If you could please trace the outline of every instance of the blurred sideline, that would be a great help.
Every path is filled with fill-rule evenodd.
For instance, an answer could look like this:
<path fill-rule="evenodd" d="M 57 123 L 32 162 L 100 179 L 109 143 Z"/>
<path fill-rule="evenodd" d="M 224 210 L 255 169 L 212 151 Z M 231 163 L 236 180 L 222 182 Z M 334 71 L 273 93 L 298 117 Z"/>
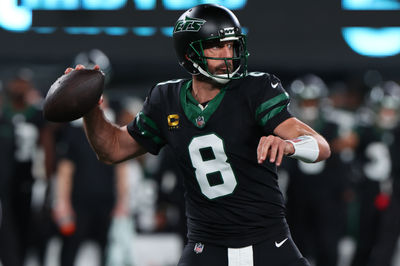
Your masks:
<path fill-rule="evenodd" d="M 135 243 L 132 243 L 132 249 L 137 265 L 144 266 L 169 266 L 176 265 L 179 259 L 183 245 L 178 235 L 174 234 L 166 234 L 144 235 L 136 235 Z M 97 266 L 99 261 L 98 259 L 99 253 L 97 246 L 92 242 L 88 241 L 79 249 L 76 266 Z M 338 266 L 349 266 L 353 254 L 355 249 L 355 244 L 353 240 L 349 238 L 344 238 L 340 241 L 339 248 L 339 261 Z M 60 252 L 61 242 L 59 238 L 54 238 L 49 242 L 46 254 L 45 265 L 43 266 L 59 266 L 57 259 Z M 400 265 L 400 240 L 397 246 L 397 251 L 392 265 Z M 33 256 L 29 256 L 24 266 L 39 266 L 39 264 Z"/>

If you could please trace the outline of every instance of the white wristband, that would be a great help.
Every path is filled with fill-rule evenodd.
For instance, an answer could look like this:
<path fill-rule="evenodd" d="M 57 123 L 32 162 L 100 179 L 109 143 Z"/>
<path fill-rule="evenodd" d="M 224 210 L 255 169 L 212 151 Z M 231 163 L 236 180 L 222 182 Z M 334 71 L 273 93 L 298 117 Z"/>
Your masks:
<path fill-rule="evenodd" d="M 308 135 L 304 135 L 294 139 L 285 141 L 292 143 L 294 147 L 294 151 L 295 150 L 293 154 L 288 157 L 291 157 L 309 163 L 315 162 L 317 159 L 319 155 L 319 148 L 317 140 L 313 137 Z"/>

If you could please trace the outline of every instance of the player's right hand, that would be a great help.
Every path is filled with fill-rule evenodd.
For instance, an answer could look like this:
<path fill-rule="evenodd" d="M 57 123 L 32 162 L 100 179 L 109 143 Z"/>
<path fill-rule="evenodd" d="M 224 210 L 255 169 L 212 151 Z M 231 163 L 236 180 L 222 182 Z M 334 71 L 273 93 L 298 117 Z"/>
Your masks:
<path fill-rule="evenodd" d="M 80 64 L 79 64 L 75 66 L 75 68 L 68 67 L 64 72 L 64 74 L 67 74 L 73 71 L 74 70 L 78 70 L 87 68 L 84 65 Z M 103 100 L 103 95 L 102 95 L 99 100 L 98 105 L 101 105 L 103 103 L 104 99 Z M 100 70 L 100 66 L 96 64 L 93 68 L 95 70 Z"/>
<path fill-rule="evenodd" d="M 74 67 L 76 68 L 70 68 L 72 67 L 67 68 L 64 73 L 67 74 L 74 70 L 86 69 L 85 68 L 85 66 L 81 64 L 79 64 Z M 99 65 L 96 65 L 92 68 L 95 70 L 100 70 L 100 69 Z"/>

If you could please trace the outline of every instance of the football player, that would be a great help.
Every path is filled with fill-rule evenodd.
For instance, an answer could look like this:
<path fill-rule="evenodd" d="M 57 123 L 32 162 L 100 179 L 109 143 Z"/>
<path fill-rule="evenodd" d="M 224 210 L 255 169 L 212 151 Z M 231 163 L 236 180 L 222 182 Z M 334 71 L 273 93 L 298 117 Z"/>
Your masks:
<path fill-rule="evenodd" d="M 290 176 L 287 191 L 287 219 L 291 230 L 292 236 L 303 255 L 307 258 L 314 261 L 316 266 L 336 266 L 338 261 L 338 244 L 344 230 L 346 209 L 345 198 L 347 191 L 347 176 L 349 172 L 349 164 L 342 159 L 345 152 L 354 145 L 351 140 L 352 136 L 335 121 L 331 121 L 330 116 L 333 108 L 328 103 L 328 87 L 321 78 L 313 74 L 308 74 L 295 79 L 291 84 L 290 89 L 293 102 L 291 110 L 305 123 L 323 134 L 331 147 L 332 153 L 329 160 L 312 164 L 303 162 L 299 160 L 286 160 L 282 166 Z"/>
<path fill-rule="evenodd" d="M 3 139 L 7 138 L 7 144 L 2 144 L 2 154 L 7 157 L 0 167 L 7 178 L 2 178 L 0 197 L 2 196 L 4 220 L 0 232 L 0 259 L 4 265 L 22 265 L 29 248 L 33 246 L 38 247 L 40 260 L 43 259 L 44 249 L 46 241 L 46 233 L 43 229 L 44 206 L 33 208 L 34 188 L 36 181 L 50 177 L 52 170 L 53 147 L 52 129 L 50 125 L 46 123 L 42 116 L 42 112 L 38 106 L 40 96 L 33 83 L 30 71 L 26 69 L 21 69 L 16 76 L 6 83 L 4 103 L 0 107 L 1 118 L 0 129 Z M 35 162 L 40 162 L 37 155 L 39 148 L 43 150 L 44 159 L 43 166 L 45 170 L 45 176 L 41 176 L 33 171 Z M 7 165 L 3 169 L 3 163 Z"/>
<path fill-rule="evenodd" d="M 292 240 L 285 218 L 284 200 L 277 181 L 277 167 L 281 164 L 283 156 L 290 156 L 309 162 L 317 162 L 330 157 L 330 149 L 325 139 L 311 128 L 292 116 L 288 111 L 289 98 L 277 77 L 266 73 L 247 72 L 247 57 L 246 38 L 235 15 L 225 7 L 212 4 L 204 4 L 193 7 L 182 14 L 175 25 L 173 39 L 179 63 L 192 75 L 192 79 L 178 79 L 159 83 L 150 90 L 142 110 L 130 124 L 121 128 L 107 122 L 100 107 L 96 107 L 84 116 L 85 128 L 88 138 L 99 158 L 108 163 L 117 163 L 147 152 L 157 154 L 164 145 L 171 147 L 181 170 L 186 191 L 186 211 L 188 230 L 188 243 L 179 262 L 178 266 L 231 265 L 310 265 L 298 250 Z"/>
<path fill-rule="evenodd" d="M 392 265 L 396 265 L 395 259 L 396 253 L 396 249 L 400 233 L 400 166 L 397 162 L 392 165 L 392 175 L 393 177 L 392 192 L 387 210 L 384 211 L 378 225 L 376 240 L 373 245 L 367 266 Z M 391 158 L 395 161 L 397 161 L 400 142 L 400 128 L 398 122 L 394 133 L 394 141 L 390 148 Z"/>
<path fill-rule="evenodd" d="M 359 207 L 357 244 L 352 266 L 361 266 L 368 265 L 368 261 L 371 256 L 371 263 L 378 263 L 373 265 L 389 265 L 397 239 L 395 235 L 397 217 L 385 217 L 387 212 L 393 213 L 396 202 L 393 202 L 389 210 L 390 197 L 393 191 L 393 180 L 397 171 L 398 151 L 398 133 L 397 129 L 399 120 L 400 100 L 400 87 L 395 81 L 386 81 L 372 88 L 366 100 L 366 106 L 361 107 L 357 115 L 361 117 L 357 128 L 358 142 L 354 167 L 359 170 L 359 177 L 355 185 Z M 374 248 L 374 254 L 371 253 Z"/>

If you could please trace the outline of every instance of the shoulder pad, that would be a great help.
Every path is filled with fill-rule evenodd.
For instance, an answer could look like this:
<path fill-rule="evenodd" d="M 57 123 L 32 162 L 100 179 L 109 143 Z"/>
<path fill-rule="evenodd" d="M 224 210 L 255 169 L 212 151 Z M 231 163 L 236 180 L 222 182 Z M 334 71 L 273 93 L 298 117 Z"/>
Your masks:
<path fill-rule="evenodd" d="M 259 72 L 255 71 L 257 72 L 250 72 L 249 71 L 248 76 L 253 77 L 260 77 L 267 76 L 265 77 L 271 76 L 267 73 L 263 72 Z"/>
<path fill-rule="evenodd" d="M 248 75 L 249 79 L 251 79 L 255 81 L 261 82 L 265 84 L 269 84 L 269 86 L 275 89 L 276 88 L 279 86 L 282 86 L 279 78 L 272 74 L 267 73 L 263 72 L 250 72 Z"/>
<path fill-rule="evenodd" d="M 180 85 L 188 79 L 173 79 L 175 80 L 170 80 L 162 82 L 159 83 L 153 86 L 148 93 L 147 98 L 146 96 L 145 102 L 151 102 L 151 104 L 159 104 L 165 100 L 166 95 L 167 95 L 172 91 L 177 90 L 177 89 Z"/>
<path fill-rule="evenodd" d="M 179 83 L 185 79 L 174 79 L 172 80 L 164 81 L 159 83 L 155 85 L 155 87 L 162 86 L 173 84 Z"/>
<path fill-rule="evenodd" d="M 281 83 L 280 79 L 274 75 L 272 74 L 270 75 L 269 76 L 269 77 L 271 84 L 277 84 Z"/>

